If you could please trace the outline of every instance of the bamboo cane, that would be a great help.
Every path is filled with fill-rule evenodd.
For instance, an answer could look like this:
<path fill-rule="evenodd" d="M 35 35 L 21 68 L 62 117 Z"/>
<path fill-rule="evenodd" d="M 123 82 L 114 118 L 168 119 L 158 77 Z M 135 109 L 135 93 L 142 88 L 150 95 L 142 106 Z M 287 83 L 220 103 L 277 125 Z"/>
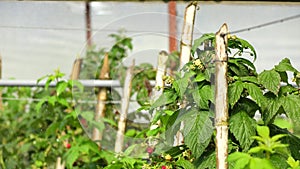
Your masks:
<path fill-rule="evenodd" d="M 228 101 L 227 90 L 228 86 L 227 81 L 227 62 L 228 58 L 226 52 L 227 38 L 226 34 L 228 33 L 228 29 L 226 24 L 223 24 L 219 31 L 216 34 L 216 39 L 215 56 L 214 60 L 215 66 L 215 116 L 216 138 L 216 149 L 217 169 L 227 169 L 228 167 L 227 161 L 228 151 Z"/>
<path fill-rule="evenodd" d="M 105 116 L 105 102 L 107 98 L 107 89 L 102 87 L 103 88 L 99 88 L 99 91 L 97 97 L 97 103 L 96 110 L 94 118 L 96 122 L 100 122 L 101 118 L 104 118 Z M 108 79 L 109 77 L 109 65 L 108 54 L 105 54 L 103 64 L 99 77 L 99 79 L 103 80 L 104 79 Z M 95 141 L 97 141 L 98 146 L 101 147 L 100 141 L 102 140 L 103 133 L 96 128 L 93 129 L 92 139 Z"/>
<path fill-rule="evenodd" d="M 115 152 L 120 153 L 118 152 L 122 152 L 123 148 L 124 140 L 124 136 L 126 127 L 126 123 L 129 105 L 130 100 L 130 96 L 132 85 L 133 72 L 135 63 L 134 59 L 133 62 L 131 66 L 127 69 L 125 81 L 123 90 L 123 94 L 121 107 L 120 118 L 118 122 L 118 128 L 115 145 Z"/>

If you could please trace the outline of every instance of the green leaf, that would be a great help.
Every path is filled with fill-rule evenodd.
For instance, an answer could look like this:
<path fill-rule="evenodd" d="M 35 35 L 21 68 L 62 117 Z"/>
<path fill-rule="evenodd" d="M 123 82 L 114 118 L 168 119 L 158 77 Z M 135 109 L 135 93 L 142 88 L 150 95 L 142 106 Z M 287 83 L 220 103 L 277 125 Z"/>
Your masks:
<path fill-rule="evenodd" d="M 243 83 L 241 81 L 237 81 L 233 83 L 228 86 L 228 96 L 229 104 L 233 107 L 239 99 L 240 98 L 243 91 Z"/>
<path fill-rule="evenodd" d="M 275 142 L 282 138 L 288 136 L 285 134 L 280 134 L 273 136 L 271 139 L 271 141 Z"/>
<path fill-rule="evenodd" d="M 132 129 L 130 129 L 126 131 L 125 136 L 130 137 L 134 137 L 136 134 L 136 130 Z"/>
<path fill-rule="evenodd" d="M 54 135 L 60 124 L 58 123 L 60 122 L 54 122 L 50 124 L 45 133 L 48 138 L 50 135 Z"/>
<path fill-rule="evenodd" d="M 293 72 L 298 72 L 297 69 L 294 68 L 291 64 L 290 60 L 288 58 L 284 58 L 279 64 L 275 66 L 275 70 L 279 72 L 284 72 L 288 71 Z"/>
<path fill-rule="evenodd" d="M 244 83 L 243 84 L 244 88 L 246 88 L 249 94 L 254 101 L 260 106 L 262 106 L 262 105 L 264 102 L 264 97 L 262 91 L 259 87 L 252 83 L 246 83 L 248 82 Z"/>
<path fill-rule="evenodd" d="M 45 84 L 45 90 L 48 90 L 49 86 L 50 86 L 51 82 L 55 80 L 55 76 L 51 75 L 52 76 L 48 76 L 48 78 Z"/>
<path fill-rule="evenodd" d="M 297 88 L 293 87 L 292 85 L 288 84 L 289 85 L 281 86 L 279 93 L 281 95 L 288 95 L 289 94 L 297 91 Z"/>
<path fill-rule="evenodd" d="M 254 158 L 252 158 L 250 162 L 250 166 L 249 164 L 250 169 L 274 169 L 270 161 L 266 159 Z"/>
<path fill-rule="evenodd" d="M 161 130 L 161 128 L 155 128 L 155 129 L 147 131 L 146 135 L 149 137 L 149 136 L 153 136 L 157 135 L 157 132 L 158 134 Z"/>
<path fill-rule="evenodd" d="M 73 149 L 72 147 L 67 153 L 66 156 L 66 165 L 69 167 L 67 168 L 72 168 L 72 167 L 74 163 L 78 158 L 80 154 L 79 155 L 79 150 L 77 147 Z"/>
<path fill-rule="evenodd" d="M 238 160 L 237 160 L 234 166 L 234 169 L 242 169 L 246 168 L 246 167 L 249 163 L 250 162 L 250 158 L 242 158 Z"/>
<path fill-rule="evenodd" d="M 257 153 L 264 150 L 262 147 L 258 146 L 259 147 L 254 147 L 249 150 L 248 153 L 251 153 L 249 154 L 254 153 L 252 154 L 256 153 Z M 254 137 L 257 138 L 261 138 L 259 137 Z"/>
<path fill-rule="evenodd" d="M 233 76 L 236 75 L 240 77 L 245 76 L 249 76 L 250 72 L 249 70 L 249 66 L 248 65 L 244 63 L 239 61 L 240 58 L 232 58 L 228 60 L 228 65 L 229 63 L 228 70 L 229 72 L 233 72 L 235 73 L 231 75 Z M 249 63 L 251 63 L 250 61 Z"/>
<path fill-rule="evenodd" d="M 288 148 L 291 153 L 292 156 L 296 158 L 297 157 L 299 161 L 300 159 L 300 138 L 291 134 L 288 130 L 284 129 L 281 128 L 275 125 L 269 125 L 270 129 L 270 130 L 272 133 L 272 135 L 282 134 L 286 134 L 287 136 L 282 138 L 281 141 L 282 143 L 290 145 L 289 146 Z M 287 154 L 289 153 L 284 153 Z"/>
<path fill-rule="evenodd" d="M 280 169 L 286 169 L 288 168 L 288 164 L 286 162 L 286 157 L 284 155 L 278 154 L 272 154 L 270 158 L 270 161 L 275 168 Z"/>
<path fill-rule="evenodd" d="M 206 80 L 206 75 L 203 73 L 198 73 L 196 77 L 193 81 L 196 82 L 200 82 L 204 80 Z"/>
<path fill-rule="evenodd" d="M 274 118 L 277 116 L 279 110 L 282 105 L 282 99 L 279 98 L 281 97 L 277 97 L 273 95 L 272 97 L 268 97 L 268 98 L 265 103 L 263 107 L 262 105 L 262 113 L 263 119 L 265 124 L 273 123 Z"/>
<path fill-rule="evenodd" d="M 175 112 L 176 111 L 168 110 L 164 110 L 164 114 L 165 113 L 170 116 L 172 116 Z"/>
<path fill-rule="evenodd" d="M 259 74 L 258 77 L 259 82 L 267 89 L 272 92 L 276 95 L 277 95 L 279 91 L 281 78 L 279 73 L 272 69 L 273 70 L 266 70 Z"/>
<path fill-rule="evenodd" d="M 61 81 L 57 83 L 56 90 L 56 95 L 58 96 L 65 91 L 68 86 L 68 83 L 64 81 Z"/>
<path fill-rule="evenodd" d="M 290 165 L 293 169 L 300 166 L 300 164 L 298 163 L 300 163 L 298 159 L 297 161 L 292 157 L 290 156 L 287 160 L 286 162 Z"/>
<path fill-rule="evenodd" d="M 133 151 L 135 148 L 136 150 L 137 144 L 134 144 L 130 146 L 124 151 L 124 155 L 127 156 L 129 156 Z"/>
<path fill-rule="evenodd" d="M 131 51 L 133 48 L 132 43 L 132 39 L 130 38 L 124 38 L 121 43 L 125 46 L 127 46 Z"/>
<path fill-rule="evenodd" d="M 69 107 L 70 106 L 68 102 L 65 98 L 59 98 L 57 99 L 58 103 L 59 103 L 64 106 Z"/>
<path fill-rule="evenodd" d="M 193 55 L 194 55 L 194 52 L 195 54 L 197 48 L 203 43 L 207 40 L 211 40 L 215 38 L 215 34 L 213 33 L 207 33 L 209 34 L 204 34 L 199 38 L 195 40 L 194 39 L 194 43 L 191 50 Z"/>
<path fill-rule="evenodd" d="M 195 116 L 190 116 L 190 118 L 184 120 L 184 125 L 185 125 L 183 130 L 184 140 L 185 144 L 191 149 L 192 153 L 196 158 L 200 156 L 208 145 L 211 139 L 211 137 L 213 133 L 213 127 L 212 122 L 210 118 L 209 112 L 200 112 L 200 113 L 193 115 Z"/>
<path fill-rule="evenodd" d="M 176 165 L 177 165 L 185 169 L 194 169 L 195 167 L 194 166 L 190 161 L 180 158 L 180 159 L 176 161 Z"/>
<path fill-rule="evenodd" d="M 148 102 L 149 104 L 148 89 L 145 87 L 140 87 L 139 92 L 138 90 L 136 98 L 139 104 L 142 105 L 147 105 Z"/>
<path fill-rule="evenodd" d="M 260 108 L 254 101 L 249 98 L 242 97 L 242 98 L 239 99 L 239 100 L 233 108 L 232 113 L 236 113 L 242 111 L 244 111 L 249 115 L 247 116 L 254 117 L 256 111 L 260 109 Z"/>
<path fill-rule="evenodd" d="M 39 112 L 42 106 L 47 100 L 47 98 L 42 98 L 35 107 L 36 111 Z"/>
<path fill-rule="evenodd" d="M 238 49 L 240 54 L 240 52 L 244 52 L 245 49 L 250 49 L 251 52 L 250 53 L 251 56 L 254 56 L 254 61 L 255 61 L 257 56 L 256 53 L 256 52 L 253 46 L 247 41 L 243 39 L 239 38 L 234 39 L 230 38 L 229 40 L 228 38 L 228 47 L 232 49 Z"/>
<path fill-rule="evenodd" d="M 250 61 L 244 58 L 232 58 L 232 56 L 229 60 L 229 63 L 233 63 L 239 67 L 240 67 L 241 64 L 247 66 L 245 67 L 249 67 L 253 70 L 256 71 L 256 69 L 253 63 Z"/>
<path fill-rule="evenodd" d="M 175 101 L 177 97 L 177 95 L 173 92 L 175 91 L 169 90 L 167 91 L 166 91 L 155 101 L 151 107 L 153 109 L 164 105 L 169 104 Z"/>
<path fill-rule="evenodd" d="M 173 82 L 173 86 L 177 93 L 179 93 L 180 98 L 181 98 L 183 97 L 188 85 L 188 79 L 186 78 L 182 78 Z"/>
<path fill-rule="evenodd" d="M 236 161 L 240 159 L 246 158 L 250 159 L 251 157 L 249 154 L 240 152 L 235 152 L 233 153 L 228 156 L 228 160 L 229 162 Z"/>
<path fill-rule="evenodd" d="M 215 169 L 216 167 L 215 168 L 216 160 L 216 156 L 215 151 L 211 151 L 213 152 L 206 152 L 202 154 L 202 156 L 197 159 L 194 164 L 197 166 L 197 169 Z"/>
<path fill-rule="evenodd" d="M 278 72 L 280 75 L 281 81 L 287 83 L 288 85 L 288 77 L 287 72 Z"/>
<path fill-rule="evenodd" d="M 89 145 L 87 144 L 82 144 L 84 145 L 80 145 L 80 152 L 84 154 L 87 154 L 89 151 Z"/>
<path fill-rule="evenodd" d="M 244 82 L 249 82 L 253 83 L 258 84 L 258 81 L 257 77 L 253 76 L 242 76 L 244 77 L 240 77 L 240 80 Z"/>
<path fill-rule="evenodd" d="M 56 96 L 52 96 L 47 98 L 49 99 L 47 100 L 50 105 L 54 106 L 56 101 L 57 101 L 57 97 Z"/>
<path fill-rule="evenodd" d="M 209 101 L 212 101 L 213 103 L 213 92 L 210 85 L 206 85 L 200 88 L 200 86 L 196 86 L 198 87 L 196 89 L 192 91 L 192 94 L 193 98 L 198 106 L 202 109 L 209 109 Z"/>
<path fill-rule="evenodd" d="M 286 113 L 286 115 L 294 121 L 300 121 L 300 112 L 299 114 L 300 106 L 300 96 L 298 95 L 289 95 L 284 98 L 284 102 L 283 105 L 282 105 Z"/>
<path fill-rule="evenodd" d="M 239 142 L 243 150 L 248 150 L 253 142 L 252 136 L 255 136 L 256 134 L 256 121 L 252 118 L 245 112 L 243 111 L 241 111 L 231 116 L 229 121 L 230 125 L 230 131 L 235 137 Z"/>
<path fill-rule="evenodd" d="M 268 127 L 266 126 L 259 126 L 258 124 L 257 129 L 257 131 L 258 135 L 262 137 L 264 139 L 268 139 L 270 136 L 270 131 Z"/>

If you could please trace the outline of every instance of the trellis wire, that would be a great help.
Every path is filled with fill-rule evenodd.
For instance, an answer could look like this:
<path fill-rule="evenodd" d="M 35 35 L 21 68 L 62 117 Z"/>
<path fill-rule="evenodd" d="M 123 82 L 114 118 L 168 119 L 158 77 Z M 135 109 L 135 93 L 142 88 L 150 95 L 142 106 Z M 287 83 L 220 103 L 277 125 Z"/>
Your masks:
<path fill-rule="evenodd" d="M 286 22 L 286 21 L 295 19 L 300 18 L 300 14 L 296 14 L 298 15 L 292 15 L 294 16 L 287 17 L 280 19 L 269 22 L 268 22 L 261 24 L 253 26 L 251 26 L 247 28 L 239 29 L 228 33 L 232 34 L 235 34 L 244 32 L 249 31 L 256 29 L 257 29 L 269 26 L 280 23 Z"/>
<path fill-rule="evenodd" d="M 19 25 L 15 26 L 11 25 L 0 25 L 0 28 L 9 29 L 23 29 L 42 30 L 47 30 L 66 31 L 85 31 L 90 30 L 88 31 L 112 32 L 116 32 L 119 30 L 105 29 L 89 29 L 81 28 L 63 27 L 54 27 L 30 26 L 25 26 Z M 238 29 L 229 33 L 234 34 L 235 34 L 253 30 L 256 29 L 265 27 L 280 23 L 286 22 L 287 21 L 296 19 L 300 18 L 300 14 L 296 14 L 296 15 L 291 16 L 276 20 L 272 21 L 257 25 L 251 26 L 246 28 Z M 147 32 L 160 33 L 169 33 L 167 32 L 148 31 L 146 30 L 126 30 L 126 32 L 133 33 L 143 33 Z M 200 32 L 199 34 L 201 35 L 204 34 Z"/>

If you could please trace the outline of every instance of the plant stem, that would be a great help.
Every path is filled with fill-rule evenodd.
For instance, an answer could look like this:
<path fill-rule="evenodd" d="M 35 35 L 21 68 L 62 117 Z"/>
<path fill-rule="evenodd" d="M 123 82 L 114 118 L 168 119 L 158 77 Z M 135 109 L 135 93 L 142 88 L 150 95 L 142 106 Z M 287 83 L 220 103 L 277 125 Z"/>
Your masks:
<path fill-rule="evenodd" d="M 3 154 L 1 149 L 0 154 L 0 163 L 2 168 L 5 169 L 6 169 L 3 159 Z"/>
<path fill-rule="evenodd" d="M 266 153 L 266 159 L 270 159 L 270 152 L 268 150 Z"/>

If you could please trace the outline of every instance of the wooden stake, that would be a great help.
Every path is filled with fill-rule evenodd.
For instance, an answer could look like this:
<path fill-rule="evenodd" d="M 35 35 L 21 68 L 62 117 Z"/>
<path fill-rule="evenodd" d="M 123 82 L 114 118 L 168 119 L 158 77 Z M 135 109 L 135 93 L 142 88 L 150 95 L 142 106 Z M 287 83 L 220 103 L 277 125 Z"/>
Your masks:
<path fill-rule="evenodd" d="M 82 61 L 82 58 L 78 58 L 74 61 L 72 71 L 70 77 L 71 80 L 77 80 L 79 77 Z M 56 169 L 65 169 L 65 163 L 66 162 L 62 161 L 61 157 L 57 157 L 56 164 Z M 66 145 L 69 144 L 68 140 L 64 141 L 65 146 Z M 65 132 L 62 132 L 62 136 L 66 135 L 65 134 Z"/>
<path fill-rule="evenodd" d="M 94 118 L 96 122 L 101 122 L 101 119 L 105 117 L 105 106 L 106 108 L 105 102 L 107 98 L 107 89 L 105 88 L 99 88 L 99 91 L 97 97 L 97 103 L 96 110 Z M 99 76 L 99 79 L 103 80 L 109 78 L 109 65 L 108 54 L 106 53 L 104 57 L 103 65 Z M 102 139 L 103 133 L 101 132 L 96 128 L 94 128 L 93 131 L 92 138 L 94 141 L 98 141 L 97 143 L 100 148 L 101 145 L 99 141 L 103 140 Z"/>
<path fill-rule="evenodd" d="M 155 87 L 152 93 L 152 97 L 151 99 L 155 101 L 156 100 L 158 99 L 163 92 L 164 84 L 163 77 L 166 73 L 166 63 L 168 59 L 168 53 L 166 51 L 162 51 L 159 53 L 157 66 L 156 79 L 156 87 L 157 89 L 158 86 L 159 90 L 155 89 Z"/>
<path fill-rule="evenodd" d="M 63 162 L 62 161 L 61 157 L 57 157 L 56 166 L 56 168 L 54 169 L 65 169 L 65 163 Z"/>
<path fill-rule="evenodd" d="M 121 107 L 120 118 L 118 124 L 118 128 L 115 145 L 115 152 L 120 153 L 118 152 L 122 152 L 123 148 L 124 140 L 124 136 L 126 127 L 126 123 L 129 105 L 130 100 L 130 96 L 132 85 L 133 72 L 135 63 L 134 59 L 133 62 L 131 66 L 127 69 L 125 81 L 123 91 L 124 89 L 123 94 Z"/>
<path fill-rule="evenodd" d="M 216 138 L 216 149 L 217 169 L 227 169 L 228 167 L 227 161 L 228 153 L 228 97 L 227 92 L 228 88 L 227 79 L 227 61 L 228 59 L 226 51 L 227 41 L 227 37 L 228 29 L 226 24 L 223 24 L 219 31 L 216 34 L 216 39 L 215 56 L 214 60 L 215 66 L 215 116 Z"/>
<path fill-rule="evenodd" d="M 195 17 L 197 6 L 197 2 L 192 2 L 185 8 L 184 23 L 181 37 L 180 52 L 180 69 L 183 68 L 184 65 L 189 62 L 191 55 L 191 51 L 193 36 L 194 25 Z"/>
<path fill-rule="evenodd" d="M 159 54 L 158 59 L 156 77 L 156 81 L 155 86 L 157 86 L 153 89 L 151 99 L 152 103 L 156 101 L 163 93 L 164 85 L 163 77 L 166 73 L 166 65 L 168 58 L 168 53 L 165 51 L 161 51 Z M 157 143 L 157 141 L 153 141 L 149 140 L 149 146 L 154 147 Z M 156 125 L 159 127 L 161 123 L 159 120 L 156 124 L 153 124 L 149 127 L 152 128 Z M 158 108 L 153 112 L 152 117 L 155 117 L 156 111 L 160 109 Z"/>
<path fill-rule="evenodd" d="M 193 37 L 193 33 L 195 17 L 197 6 L 197 2 L 192 2 L 186 7 L 185 11 L 184 20 L 184 24 L 182 32 L 180 48 L 180 64 L 179 69 L 181 70 L 184 66 L 184 65 L 190 61 L 192 44 Z M 174 144 L 174 146 L 178 146 L 183 144 L 184 142 L 184 137 L 180 131 L 178 131 L 175 137 Z M 181 131 L 184 127 L 184 123 L 182 121 L 180 125 L 180 129 Z M 181 104 L 180 108 L 184 108 L 186 106 L 183 104 Z"/>
<path fill-rule="evenodd" d="M 78 58 L 74 61 L 72 70 L 70 78 L 72 80 L 77 80 L 79 79 L 80 69 L 81 71 L 82 58 Z"/>

